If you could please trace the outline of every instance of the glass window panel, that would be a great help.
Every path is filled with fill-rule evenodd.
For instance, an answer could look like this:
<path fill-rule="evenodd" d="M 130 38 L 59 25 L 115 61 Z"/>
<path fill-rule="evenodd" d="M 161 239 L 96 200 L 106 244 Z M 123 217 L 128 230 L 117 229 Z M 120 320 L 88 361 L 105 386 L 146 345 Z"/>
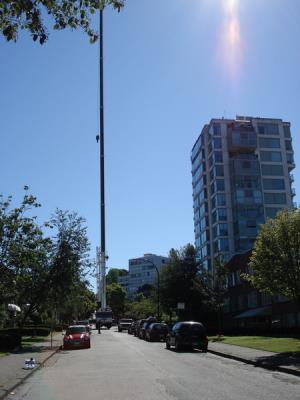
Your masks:
<path fill-rule="evenodd" d="M 286 153 L 287 161 L 289 163 L 294 163 L 294 158 L 293 153 Z"/>
<path fill-rule="evenodd" d="M 218 137 L 217 137 L 213 139 L 214 147 L 214 149 L 221 149 L 222 147 L 222 139 Z"/>
<path fill-rule="evenodd" d="M 279 135 L 279 128 L 277 124 L 259 124 L 258 126 L 258 130 L 259 134 L 272 135 Z"/>
<path fill-rule="evenodd" d="M 260 157 L 262 161 L 268 161 L 281 162 L 282 160 L 282 156 L 280 151 L 261 151 L 260 153 Z"/>
<path fill-rule="evenodd" d="M 285 190 L 285 183 L 283 179 L 263 179 L 263 188 L 266 190 Z"/>
<path fill-rule="evenodd" d="M 223 159 L 222 152 L 218 151 L 215 151 L 214 154 L 214 158 L 216 163 L 222 163 L 223 161 Z"/>
<path fill-rule="evenodd" d="M 284 166 L 280 165 L 262 164 L 261 169 L 262 167 L 262 174 L 265 175 L 274 175 L 283 176 L 283 167 Z"/>
<path fill-rule="evenodd" d="M 224 191 L 225 189 L 225 184 L 223 179 L 216 179 L 216 185 L 217 191 Z"/>
<path fill-rule="evenodd" d="M 264 193 L 264 199 L 266 204 L 285 204 L 286 202 L 286 194 L 284 193 Z"/>
<path fill-rule="evenodd" d="M 260 147 L 267 148 L 280 148 L 280 141 L 279 139 L 271 138 L 266 138 L 260 137 L 259 139 L 259 143 Z"/>
<path fill-rule="evenodd" d="M 214 123 L 213 126 L 213 135 L 216 136 L 221 136 L 221 125 L 219 124 Z"/>
<path fill-rule="evenodd" d="M 290 140 L 286 140 L 285 142 L 285 146 L 286 150 L 292 150 L 292 144 Z"/>
<path fill-rule="evenodd" d="M 224 176 L 224 169 L 223 165 L 216 165 L 215 168 L 215 172 L 216 176 Z"/>
<path fill-rule="evenodd" d="M 266 208 L 266 216 L 267 218 L 271 218 L 274 219 L 276 217 L 277 213 L 281 211 L 282 209 L 283 208 L 267 207 Z"/>
<path fill-rule="evenodd" d="M 283 126 L 284 131 L 284 135 L 286 138 L 290 138 L 291 137 L 290 126 L 286 125 Z"/>

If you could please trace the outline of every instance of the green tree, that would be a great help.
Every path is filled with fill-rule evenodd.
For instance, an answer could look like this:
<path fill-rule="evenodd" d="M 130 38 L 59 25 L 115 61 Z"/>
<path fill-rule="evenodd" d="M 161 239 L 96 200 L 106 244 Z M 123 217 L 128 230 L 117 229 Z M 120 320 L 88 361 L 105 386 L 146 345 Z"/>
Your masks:
<path fill-rule="evenodd" d="M 27 310 L 25 314 L 29 314 L 38 307 L 41 307 L 47 303 L 47 280 L 51 266 L 51 256 L 52 242 L 49 238 L 45 238 L 42 230 L 36 221 L 36 217 L 32 215 L 34 210 L 40 206 L 35 197 L 27 193 L 29 187 L 25 187 L 25 194 L 19 207 L 11 208 L 12 197 L 11 196 L 6 199 L 0 195 L 0 273 L 1 277 L 0 286 L 0 303 L 14 303 Z"/>
<path fill-rule="evenodd" d="M 68 27 L 73 30 L 74 29 L 81 28 L 89 37 L 91 42 L 95 42 L 98 37 L 97 33 L 91 28 L 91 18 L 97 9 L 110 5 L 119 11 L 123 6 L 123 0 L 29 0 L 7 0 L 9 1 L 0 0 L 0 28 L 1 32 L 6 39 L 16 41 L 20 30 L 25 30 L 29 31 L 34 41 L 38 40 L 40 44 L 44 44 L 48 37 L 48 30 L 45 24 L 45 16 L 48 15 L 47 20 L 52 21 L 52 28 L 58 30 L 62 30 Z"/>
<path fill-rule="evenodd" d="M 49 276 L 49 288 L 52 306 L 56 311 L 61 312 L 64 307 L 64 302 L 69 298 L 70 304 L 74 304 L 73 314 L 78 314 L 78 304 L 84 304 L 83 300 L 87 290 L 87 286 L 86 275 L 90 272 L 92 265 L 89 256 L 90 245 L 87 236 L 87 228 L 85 225 L 85 220 L 74 212 L 58 210 L 58 208 L 48 224 L 54 231 L 52 251 L 52 257 L 51 268 Z"/>
<path fill-rule="evenodd" d="M 295 210 L 284 210 L 277 214 L 276 219 L 268 219 L 266 223 L 262 225 L 258 236 L 250 259 L 250 263 L 253 273 L 243 275 L 247 280 L 252 283 L 254 287 L 261 291 L 269 293 L 272 295 L 282 295 L 296 302 L 299 311 L 300 305 L 300 209 Z"/>
<path fill-rule="evenodd" d="M 145 298 L 142 293 L 139 293 L 136 297 L 135 301 L 126 303 L 126 310 L 125 315 L 132 318 L 137 319 L 142 319 L 147 318 L 147 317 L 156 315 L 157 309 L 157 304 L 153 297 Z"/>
<path fill-rule="evenodd" d="M 118 284 L 118 280 L 119 276 L 123 276 L 128 275 L 128 270 L 115 268 L 111 268 L 108 272 L 106 276 L 106 282 L 108 285 L 114 283 Z"/>
<path fill-rule="evenodd" d="M 113 284 L 107 285 L 107 302 L 110 307 L 112 310 L 115 317 L 118 318 L 124 314 L 125 308 L 126 293 L 121 286 L 115 283 L 111 283 Z"/>
<path fill-rule="evenodd" d="M 202 288 L 202 283 L 199 277 L 199 269 L 196 262 L 196 253 L 195 248 L 189 244 L 180 250 L 171 249 L 169 256 L 170 262 L 160 271 L 160 295 L 161 303 L 165 312 L 171 315 L 172 311 L 177 309 L 177 303 L 185 303 L 185 309 L 180 312 L 180 318 L 198 318 L 201 311 L 201 306 L 203 303 L 204 294 Z"/>
<path fill-rule="evenodd" d="M 208 310 L 216 311 L 217 319 L 217 324 L 219 335 L 222 331 L 223 309 L 226 295 L 228 291 L 227 285 L 228 267 L 224 261 L 222 256 L 217 256 L 214 261 L 214 270 L 213 274 L 209 273 L 206 271 L 202 270 L 199 276 L 201 281 L 202 286 L 201 290 L 204 295 L 203 300 Z"/>
<path fill-rule="evenodd" d="M 156 289 L 153 285 L 147 284 L 145 284 L 138 288 L 137 293 L 137 294 L 142 293 L 144 297 L 145 298 L 149 298 L 151 296 L 153 297 L 155 294 L 157 298 L 157 287 Z"/>

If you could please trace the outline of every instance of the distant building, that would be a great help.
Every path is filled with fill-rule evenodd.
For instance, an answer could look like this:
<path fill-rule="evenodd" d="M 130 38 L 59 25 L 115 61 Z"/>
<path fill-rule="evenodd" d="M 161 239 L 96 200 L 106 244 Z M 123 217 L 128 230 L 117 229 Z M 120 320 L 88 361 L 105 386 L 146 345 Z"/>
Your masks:
<path fill-rule="evenodd" d="M 285 208 L 293 209 L 293 198 L 295 194 L 292 184 L 294 179 L 291 173 L 295 166 L 290 127 L 290 123 L 277 119 L 245 117 L 237 116 L 236 119 L 212 119 L 209 124 L 205 125 L 191 151 L 194 219 L 195 245 L 197 252 L 198 259 L 207 270 L 212 270 L 215 256 L 222 255 L 227 262 L 233 255 L 252 249 L 260 226 L 270 217 L 275 217 L 278 211 Z"/>
<path fill-rule="evenodd" d="M 297 318 L 298 327 L 300 323 L 300 313 L 295 303 L 283 296 L 272 296 L 267 293 L 260 292 L 249 283 L 241 278 L 241 273 L 251 273 L 249 266 L 251 251 L 233 256 L 227 264 L 229 270 L 228 281 L 228 289 L 223 310 L 223 327 L 225 332 L 238 331 L 274 331 L 278 330 L 285 331 L 296 327 L 296 316 Z"/>
<path fill-rule="evenodd" d="M 160 256 L 153 254 L 144 254 L 144 256 L 142 257 L 131 259 L 129 261 L 129 270 L 128 291 L 128 295 L 129 299 L 133 299 L 135 295 L 139 288 L 146 284 L 155 285 L 157 281 L 157 269 L 158 273 L 164 265 L 169 261 L 167 257 Z"/>

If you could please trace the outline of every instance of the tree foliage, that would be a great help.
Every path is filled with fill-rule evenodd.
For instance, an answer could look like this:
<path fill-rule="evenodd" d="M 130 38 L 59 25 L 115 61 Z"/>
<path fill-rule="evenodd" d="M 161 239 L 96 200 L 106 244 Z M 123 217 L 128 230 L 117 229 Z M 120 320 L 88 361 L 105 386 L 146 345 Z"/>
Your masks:
<path fill-rule="evenodd" d="M 0 303 L 6 304 L 11 303 L 17 304 L 22 310 L 20 324 L 24 323 L 27 317 L 33 314 L 55 311 L 64 313 L 64 307 L 73 305 L 73 311 L 68 314 L 75 313 L 76 298 L 83 300 L 90 296 L 86 275 L 91 265 L 89 258 L 89 244 L 83 219 L 73 212 L 57 210 L 46 226 L 38 226 L 37 217 L 33 215 L 35 209 L 41 207 L 35 197 L 27 193 L 29 188 L 25 186 L 25 194 L 19 207 L 12 208 L 12 198 L 0 197 Z M 47 225 L 53 235 L 46 237 L 44 231 Z"/>
<path fill-rule="evenodd" d="M 179 251 L 172 249 L 169 254 L 169 262 L 161 272 L 160 275 L 160 293 L 161 303 L 165 311 L 169 313 L 177 309 L 177 303 L 185 303 L 185 308 L 181 313 L 181 318 L 197 318 L 200 312 L 204 299 L 204 294 L 202 286 L 202 282 L 199 276 L 199 269 L 196 262 L 196 253 L 195 248 L 189 244 Z"/>
<path fill-rule="evenodd" d="M 114 315 L 117 317 L 124 315 L 125 307 L 126 293 L 120 285 L 116 283 L 111 283 L 113 284 L 107 285 L 107 302 L 112 310 Z"/>
<path fill-rule="evenodd" d="M 284 210 L 277 214 L 276 219 L 268 219 L 266 223 L 262 225 L 258 236 L 250 259 L 250 263 L 253 273 L 244 275 L 247 280 L 253 284 L 258 290 L 269 293 L 272 295 L 282 295 L 292 300 L 300 301 L 300 209 L 295 210 Z"/>
<path fill-rule="evenodd" d="M 108 285 L 114 283 L 118 284 L 118 280 L 119 276 L 123 276 L 128 275 L 128 270 L 115 268 L 111 268 L 108 272 L 106 276 L 106 282 Z"/>
<path fill-rule="evenodd" d="M 36 218 L 30 215 L 34 209 L 40 207 L 40 205 L 34 196 L 27 194 L 27 187 L 25 187 L 26 192 L 20 206 L 15 208 L 11 208 L 12 197 L 5 199 L 2 195 L 0 198 L 0 273 L 1 277 L 0 286 L 0 303 L 15 303 L 19 305 L 23 305 L 36 303 L 36 298 L 42 295 L 46 289 L 45 283 L 50 270 L 50 254 L 52 246 L 52 242 L 49 238 L 45 238 L 41 228 L 36 222 Z M 44 297 L 40 300 L 44 302 Z"/>
<path fill-rule="evenodd" d="M 126 310 L 125 315 L 132 318 L 137 319 L 142 319 L 147 318 L 147 317 L 156 315 L 157 311 L 157 304 L 156 299 L 152 298 L 154 297 L 145 298 L 142 293 L 138 293 L 140 294 L 136 297 L 135 301 L 127 303 L 126 306 Z"/>
<path fill-rule="evenodd" d="M 91 42 L 95 42 L 99 35 L 91 28 L 91 18 L 97 9 L 110 5 L 115 9 L 119 11 L 123 6 L 123 0 L 7 0 L 0 0 L 0 29 L 4 37 L 9 41 L 17 41 L 19 30 L 25 30 L 29 31 L 34 41 L 38 40 L 40 44 L 44 44 L 48 37 L 48 30 L 44 20 L 51 21 L 52 29 L 61 30 L 68 28 L 74 29 L 81 28 L 89 37 Z"/>

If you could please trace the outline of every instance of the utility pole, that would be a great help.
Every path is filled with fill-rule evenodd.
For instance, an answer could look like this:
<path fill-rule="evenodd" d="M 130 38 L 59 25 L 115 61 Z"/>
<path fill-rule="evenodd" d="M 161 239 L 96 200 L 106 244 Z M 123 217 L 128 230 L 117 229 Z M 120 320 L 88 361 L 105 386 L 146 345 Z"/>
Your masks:
<path fill-rule="evenodd" d="M 100 251 L 97 247 L 98 280 L 98 301 L 101 302 L 101 308 L 106 309 L 106 260 L 108 257 L 106 256 L 105 239 L 105 186 L 104 153 L 104 96 L 103 67 L 103 9 L 100 5 L 99 16 L 99 33 L 100 37 L 99 42 L 99 49 L 100 63 L 99 67 L 100 89 L 100 239 Z M 97 142 L 99 141 L 99 136 L 96 136 Z"/>

